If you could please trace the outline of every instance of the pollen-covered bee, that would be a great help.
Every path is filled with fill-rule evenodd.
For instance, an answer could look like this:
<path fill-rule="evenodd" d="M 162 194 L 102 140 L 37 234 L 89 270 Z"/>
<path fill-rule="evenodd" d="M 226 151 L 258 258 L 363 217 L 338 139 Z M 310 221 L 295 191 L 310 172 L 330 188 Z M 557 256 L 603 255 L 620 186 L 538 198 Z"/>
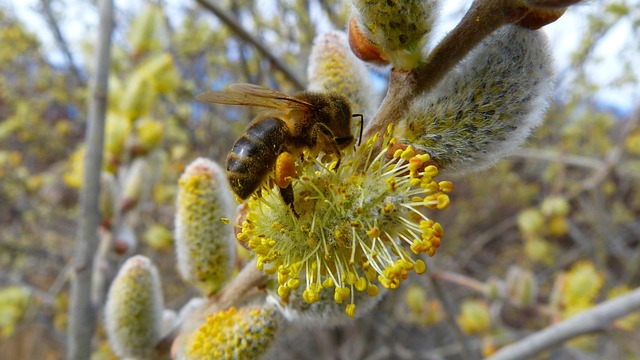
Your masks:
<path fill-rule="evenodd" d="M 227 176 L 232 189 L 240 199 L 246 199 L 258 189 L 271 170 L 275 172 L 275 182 L 279 187 L 282 198 L 297 217 L 293 204 L 294 195 L 291 183 L 295 175 L 295 158 L 306 148 L 336 155 L 337 159 L 336 169 L 339 165 L 341 157 L 340 151 L 355 141 L 351 131 L 351 109 L 347 97 L 337 93 L 322 93 L 303 91 L 292 96 L 261 86 L 250 84 L 231 84 L 226 91 L 208 91 L 196 97 L 205 102 L 235 105 L 248 105 L 264 107 L 249 125 L 244 133 L 235 143 L 227 158 Z"/>

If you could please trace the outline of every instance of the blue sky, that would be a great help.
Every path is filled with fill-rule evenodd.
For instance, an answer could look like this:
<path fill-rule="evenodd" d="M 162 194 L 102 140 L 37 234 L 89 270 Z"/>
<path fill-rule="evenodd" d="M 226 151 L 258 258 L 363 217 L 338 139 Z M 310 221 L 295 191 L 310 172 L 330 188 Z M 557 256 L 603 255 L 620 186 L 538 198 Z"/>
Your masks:
<path fill-rule="evenodd" d="M 635 101 L 639 98 L 640 90 L 638 83 L 617 87 L 610 86 L 609 82 L 623 74 L 619 59 L 623 56 L 630 58 L 631 63 L 640 64 L 640 45 L 634 40 L 631 21 L 622 21 L 607 33 L 593 53 L 593 58 L 588 65 L 590 78 L 601 88 L 597 95 L 597 101 L 605 106 L 612 107 L 623 113 L 630 112 Z M 616 0 L 606 0 L 602 1 L 589 1 L 582 5 L 571 7 L 564 16 L 554 23 L 543 28 L 548 33 L 556 61 L 556 68 L 560 79 L 571 79 L 570 56 L 576 49 L 585 33 L 587 15 L 602 13 L 603 7 Z M 65 18 L 61 23 L 63 32 L 77 58 L 82 61 L 81 43 L 96 29 L 97 17 L 92 7 L 85 2 L 66 1 L 67 6 L 61 12 Z M 22 18 L 29 28 L 40 36 L 50 58 L 54 62 L 64 62 L 43 19 L 36 9 L 41 0 L 9 1 L 8 6 L 14 9 L 20 18 Z M 441 26 L 437 29 L 436 37 L 444 35 L 456 22 L 462 14 L 461 9 L 470 5 L 471 0 L 450 0 L 445 2 Z M 116 6 L 121 9 L 137 10 L 142 8 L 144 1 L 115 0 Z M 180 7 L 189 2 L 176 0 L 165 1 L 171 9 L 171 14 L 179 14 Z M 558 98 L 562 98 L 562 94 L 570 92 L 570 82 L 559 83 L 557 88 Z M 640 65 L 634 69 L 636 77 L 640 79 Z M 632 0 L 636 5 L 640 5 L 640 0 Z M 0 3 L 8 0 L 0 0 Z"/>

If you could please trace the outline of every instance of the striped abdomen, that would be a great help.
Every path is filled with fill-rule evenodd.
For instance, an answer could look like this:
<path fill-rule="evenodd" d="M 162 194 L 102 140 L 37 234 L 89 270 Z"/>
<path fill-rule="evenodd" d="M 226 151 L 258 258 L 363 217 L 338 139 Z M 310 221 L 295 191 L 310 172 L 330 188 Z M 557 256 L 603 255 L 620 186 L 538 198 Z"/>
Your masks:
<path fill-rule="evenodd" d="M 276 118 L 268 117 L 253 123 L 241 137 L 237 140 L 227 158 L 227 174 L 231 188 L 240 198 L 245 199 L 251 195 L 261 184 L 264 178 L 273 168 L 278 155 L 285 149 L 290 140 L 289 132 L 285 122 Z"/>

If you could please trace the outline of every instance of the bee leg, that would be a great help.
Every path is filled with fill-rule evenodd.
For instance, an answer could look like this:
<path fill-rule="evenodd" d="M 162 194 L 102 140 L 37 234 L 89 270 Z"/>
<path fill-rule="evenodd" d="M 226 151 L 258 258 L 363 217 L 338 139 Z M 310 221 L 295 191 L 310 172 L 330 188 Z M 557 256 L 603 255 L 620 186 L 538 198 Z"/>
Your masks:
<path fill-rule="evenodd" d="M 291 183 L 296 176 L 295 162 L 292 155 L 289 152 L 285 151 L 280 153 L 276 160 L 275 169 L 275 181 L 280 189 L 280 193 L 285 203 L 290 206 L 293 213 L 298 219 L 299 216 L 294 207 L 294 192 Z"/>
<path fill-rule="evenodd" d="M 286 204 L 290 207 L 295 217 L 298 218 L 300 217 L 298 213 L 296 211 L 293 202 L 294 204 L 294 192 L 291 184 L 288 185 L 288 186 L 284 188 L 280 187 L 280 192 L 281 196 Z"/>

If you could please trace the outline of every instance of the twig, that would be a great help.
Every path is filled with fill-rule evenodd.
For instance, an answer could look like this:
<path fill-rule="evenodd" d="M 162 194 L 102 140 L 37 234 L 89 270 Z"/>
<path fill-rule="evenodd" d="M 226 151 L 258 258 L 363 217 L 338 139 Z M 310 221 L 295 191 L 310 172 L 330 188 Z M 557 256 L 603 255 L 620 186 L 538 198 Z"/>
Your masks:
<path fill-rule="evenodd" d="M 54 36 L 56 43 L 64 55 L 71 72 L 76 81 L 77 84 L 82 86 L 86 85 L 85 79 L 75 62 L 68 45 L 59 27 L 56 19 L 51 8 L 51 0 L 41 0 L 41 8 Z"/>
<path fill-rule="evenodd" d="M 393 69 L 390 75 L 389 88 L 377 114 L 364 131 L 366 138 L 370 138 L 373 134 L 384 132 L 389 124 L 395 123 L 405 115 L 413 98 L 434 88 L 447 73 L 487 36 L 503 25 L 520 19 L 526 15 L 527 10 L 514 1 L 508 0 L 476 0 L 460 22 L 436 47 L 428 56 L 425 62 L 416 69 L 409 71 L 400 71 Z"/>
<path fill-rule="evenodd" d="M 455 315 L 456 311 L 452 306 L 452 302 L 448 300 L 437 279 L 432 273 L 429 277 L 430 282 L 434 290 L 436 295 L 443 306 L 448 325 L 461 348 L 463 359 L 474 360 L 479 358 L 478 354 L 472 350 L 467 339 L 456 322 Z"/>
<path fill-rule="evenodd" d="M 587 168 L 597 170 L 602 166 L 602 161 L 589 157 L 577 155 L 565 154 L 557 150 L 522 148 L 513 151 L 509 156 L 518 158 L 538 160 L 564 163 L 562 164 Z"/>
<path fill-rule="evenodd" d="M 449 271 L 439 270 L 431 271 L 431 276 L 434 280 L 445 281 L 459 285 L 476 292 L 480 293 L 484 296 L 488 296 L 488 288 L 486 284 L 473 278 Z M 530 307 L 541 315 L 552 316 L 552 312 L 549 307 L 540 304 L 536 304 Z M 497 297 L 503 301 L 514 305 L 512 299 L 503 291 L 498 291 Z"/>
<path fill-rule="evenodd" d="M 95 55 L 96 75 L 90 92 L 88 118 L 88 128 L 85 136 L 87 152 L 84 161 L 84 175 L 80 198 L 80 210 L 78 214 L 78 225 L 73 264 L 73 278 L 71 284 L 67 349 L 68 359 L 88 359 L 91 354 L 91 342 L 95 329 L 95 309 L 91 299 L 93 256 L 98 244 L 98 228 L 100 220 L 99 211 L 100 178 L 103 154 L 104 130 L 107 103 L 111 40 L 113 25 L 113 5 L 112 0 L 102 0 L 100 4 L 100 24 L 97 42 L 97 50 Z"/>
<path fill-rule="evenodd" d="M 434 280 L 441 281 L 446 281 L 460 285 L 473 290 L 487 296 L 487 289 L 486 285 L 482 282 L 472 278 L 448 271 L 441 270 L 431 271 L 431 276 Z"/>
<path fill-rule="evenodd" d="M 624 141 L 628 135 L 636 126 L 640 121 L 640 109 L 638 109 L 629 119 L 624 126 L 620 139 L 616 144 L 609 152 L 601 167 L 591 176 L 583 182 L 582 189 L 578 192 L 587 191 L 593 189 L 606 179 L 606 178 L 623 156 Z"/>
<path fill-rule="evenodd" d="M 215 3 L 209 0 L 196 0 L 199 4 L 212 12 L 225 24 L 229 27 L 243 40 L 251 44 L 266 57 L 267 57 L 274 67 L 280 71 L 300 90 L 304 89 L 305 87 L 302 80 L 285 64 L 277 57 L 258 39 L 245 30 L 242 25 L 235 20 L 228 12 Z"/>
<path fill-rule="evenodd" d="M 523 359 L 530 358 L 543 351 L 549 349 L 577 336 L 604 330 L 608 327 L 611 322 L 632 312 L 640 310 L 640 289 L 637 289 L 630 293 L 602 303 L 589 310 L 547 328 L 531 335 L 513 344 L 504 347 L 486 360 L 498 360 Z"/>

